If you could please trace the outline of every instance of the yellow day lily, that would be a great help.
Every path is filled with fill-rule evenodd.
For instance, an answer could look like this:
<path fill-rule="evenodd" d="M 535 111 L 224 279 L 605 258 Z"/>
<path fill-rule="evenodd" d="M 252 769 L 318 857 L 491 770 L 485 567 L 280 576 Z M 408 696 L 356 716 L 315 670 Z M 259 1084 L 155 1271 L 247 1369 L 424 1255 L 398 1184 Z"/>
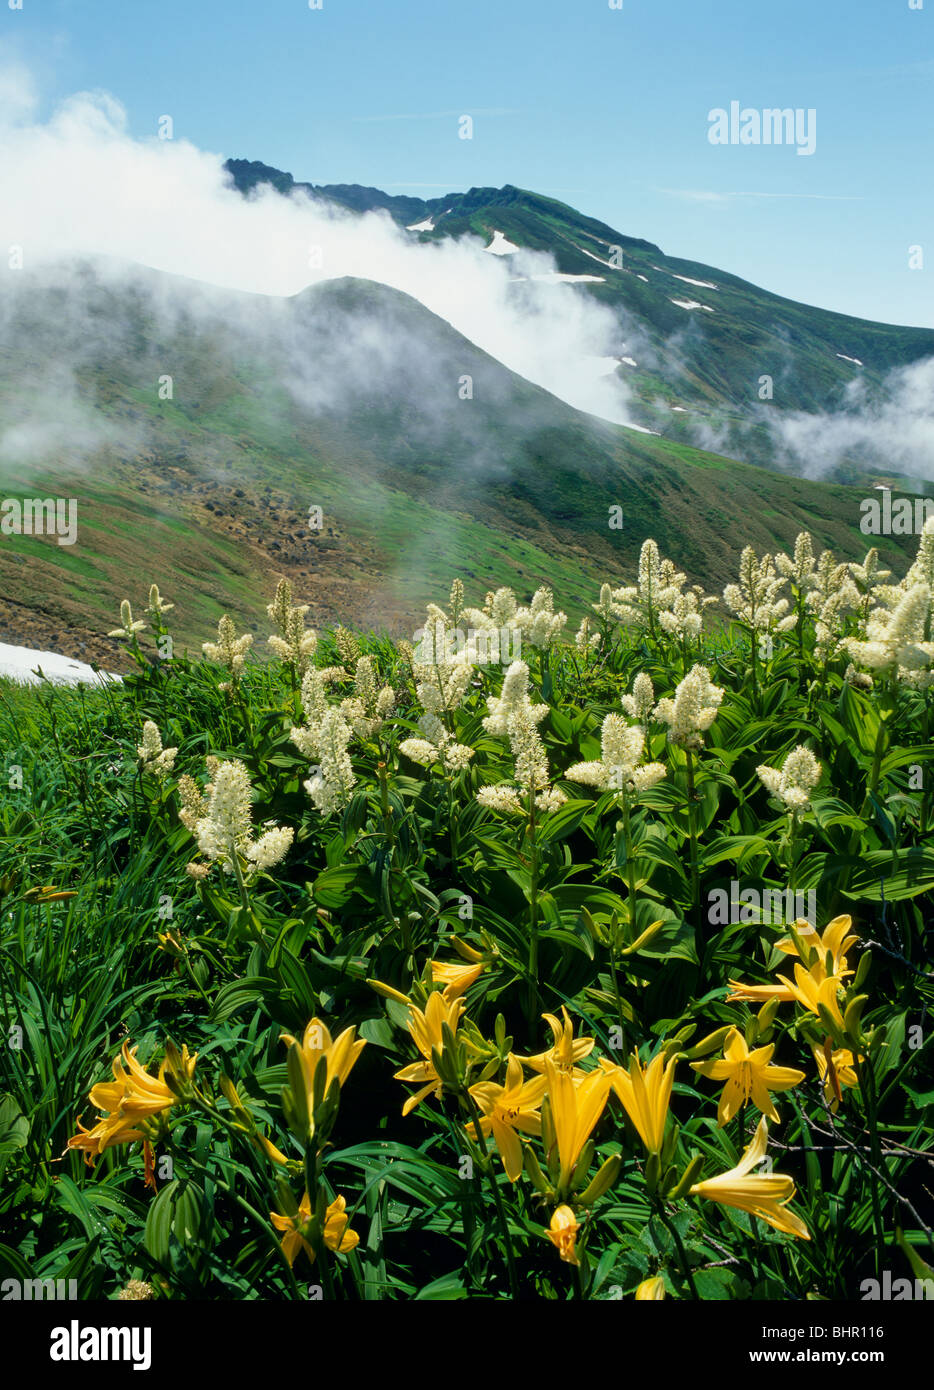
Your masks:
<path fill-rule="evenodd" d="M 643 1070 L 637 1054 L 633 1052 L 628 1070 L 605 1059 L 601 1059 L 600 1066 L 611 1081 L 614 1090 L 649 1152 L 657 1152 L 661 1149 L 673 1082 L 676 1059 L 672 1058 L 666 1063 L 661 1052 Z"/>
<path fill-rule="evenodd" d="M 601 1116 L 606 1104 L 610 1088 L 610 1077 L 602 1070 L 590 1071 L 580 1082 L 576 1082 L 569 1071 L 560 1071 L 547 1055 L 544 1062 L 546 1080 L 560 1163 L 558 1186 L 561 1190 L 568 1185 L 581 1152 Z"/>
<path fill-rule="evenodd" d="M 729 983 L 732 992 L 727 996 L 726 1002 L 766 1003 L 773 999 L 777 999 L 782 1002 L 791 1002 L 795 997 L 791 989 L 785 985 L 758 985 L 741 982 L 730 979 Z"/>
<path fill-rule="evenodd" d="M 562 1005 L 563 1021 L 550 1014 L 543 1014 L 552 1031 L 554 1040 L 551 1048 L 537 1055 L 522 1059 L 529 1068 L 538 1073 L 544 1073 L 548 1059 L 557 1070 L 573 1077 L 577 1083 L 590 1074 L 574 1065 L 590 1054 L 595 1046 L 595 1038 L 583 1036 L 574 1040 L 573 1025 L 566 1007 Z"/>
<path fill-rule="evenodd" d="M 842 1099 L 842 1087 L 854 1087 L 859 1084 L 856 1069 L 856 1058 L 852 1052 L 845 1049 L 831 1050 L 831 1043 L 829 1038 L 824 1047 L 813 1045 L 812 1050 L 823 1087 L 825 1101 L 832 1111 L 836 1112 Z"/>
<path fill-rule="evenodd" d="M 191 1080 L 197 1058 L 188 1054 L 187 1046 L 173 1056 L 174 1066 L 170 1068 L 168 1056 L 162 1063 L 157 1077 L 151 1076 L 136 1059 L 136 1047 L 131 1048 L 125 1040 L 121 1052 L 126 1071 L 119 1057 L 112 1062 L 114 1081 L 95 1085 L 89 1093 L 90 1103 L 104 1113 L 93 1128 L 88 1130 L 78 1121 L 78 1133 L 68 1140 L 66 1147 L 85 1150 L 85 1162 L 93 1167 L 93 1160 L 107 1148 L 149 1137 L 144 1127 L 149 1119 L 175 1105 L 179 1098 L 165 1079 Z"/>
<path fill-rule="evenodd" d="M 445 999 L 443 991 L 435 991 L 429 996 L 424 1011 L 410 1002 L 408 1029 L 424 1060 L 410 1065 L 395 1073 L 396 1080 L 427 1083 L 404 1103 L 402 1114 L 406 1116 L 429 1095 L 441 1096 L 442 1084 L 432 1058 L 432 1049 L 443 1050 L 442 1026 L 446 1023 L 452 1034 L 456 1032 L 457 1026 L 465 1007 L 463 998 Z"/>
<path fill-rule="evenodd" d="M 849 934 L 853 919 L 848 914 L 832 919 L 821 934 L 805 919 L 796 920 L 794 927 L 803 944 L 816 949 L 817 955 L 808 971 L 818 987 L 827 978 L 826 961 L 829 951 L 833 968 L 832 977 L 841 981 L 854 972 L 846 966 L 846 950 L 859 939 L 855 933 Z M 773 998 L 783 1002 L 802 1001 L 800 994 L 785 976 L 778 976 L 781 983 L 770 985 L 753 985 L 730 979 L 731 994 L 726 998 L 728 1002 L 766 1003 Z M 797 956 L 799 952 L 793 937 L 789 935 L 776 943 L 777 948 L 786 954 Z M 803 963 L 795 966 L 795 974 L 805 967 Z"/>
<path fill-rule="evenodd" d="M 784 976 L 778 977 L 790 990 L 794 999 L 803 1007 L 819 1017 L 819 1006 L 824 1005 L 842 1031 L 845 1023 L 838 1004 L 837 997 L 841 982 L 836 975 L 827 975 L 820 962 L 816 962 L 811 971 L 807 971 L 801 963 L 794 966 L 794 984 Z"/>
<path fill-rule="evenodd" d="M 523 1168 L 523 1155 L 519 1131 L 533 1135 L 541 1134 L 540 1110 L 547 1083 L 546 1077 L 538 1076 L 523 1082 L 522 1064 L 511 1052 L 508 1059 L 505 1086 L 490 1081 L 479 1082 L 469 1089 L 481 1113 L 480 1126 L 483 1136 L 492 1134 L 506 1173 L 511 1182 L 517 1182 Z M 476 1124 L 472 1121 L 465 1126 L 469 1137 L 476 1139 Z"/>
<path fill-rule="evenodd" d="M 640 1301 L 659 1301 L 665 1299 L 665 1288 L 664 1281 L 661 1277 L 657 1276 L 641 1282 L 635 1293 L 635 1300 Z"/>
<path fill-rule="evenodd" d="M 710 1079 L 725 1082 L 718 1105 L 718 1125 L 722 1127 L 750 1100 L 764 1114 L 777 1123 L 779 1117 L 770 1096 L 770 1091 L 787 1091 L 805 1079 L 805 1073 L 793 1069 L 769 1065 L 775 1049 L 774 1044 L 750 1051 L 742 1034 L 735 1027 L 726 1037 L 723 1058 L 691 1063 L 692 1068 Z"/>
<path fill-rule="evenodd" d="M 572 1209 L 566 1205 L 561 1205 L 554 1212 L 549 1226 L 546 1231 L 548 1237 L 558 1249 L 561 1260 L 579 1266 L 579 1260 L 575 1251 L 576 1238 L 580 1227 L 575 1218 Z"/>
<path fill-rule="evenodd" d="M 822 974 L 826 976 L 826 956 L 830 953 L 834 975 L 840 979 L 853 973 L 846 965 L 846 952 L 859 938 L 856 933 L 849 934 L 852 923 L 850 914 L 835 917 L 820 934 L 806 919 L 795 920 L 794 926 L 805 947 L 816 948 L 818 955 L 815 965 L 819 962 Z M 798 949 L 793 937 L 788 936 L 776 943 L 778 949 L 789 955 L 799 955 Z"/>
<path fill-rule="evenodd" d="M 296 1215 L 284 1216 L 274 1212 L 269 1214 L 275 1229 L 284 1233 L 280 1246 L 290 1266 L 303 1248 L 311 1264 L 315 1262 L 316 1252 L 306 1237 L 307 1228 L 312 1218 L 310 1199 L 306 1189 Z M 346 1199 L 340 1195 L 328 1207 L 325 1218 L 324 1242 L 328 1249 L 341 1253 L 346 1253 L 355 1248 L 359 1241 L 359 1234 L 346 1229 L 349 1219 L 346 1213 Z"/>
<path fill-rule="evenodd" d="M 803 1239 L 811 1239 L 803 1220 L 786 1208 L 796 1190 L 791 1177 L 775 1174 L 754 1174 L 750 1171 L 766 1156 L 768 1126 L 764 1116 L 760 1121 L 754 1137 L 737 1165 L 727 1172 L 693 1185 L 690 1189 L 691 1194 L 745 1211 L 757 1217 L 782 1232 Z"/>
<path fill-rule="evenodd" d="M 313 1108 L 313 1081 L 318 1062 L 323 1056 L 326 1060 L 326 1074 L 325 1095 L 335 1078 L 342 1088 L 366 1043 L 364 1039 L 357 1040 L 354 1027 L 347 1028 L 334 1041 L 326 1024 L 314 1016 L 305 1028 L 301 1044 L 290 1034 L 280 1034 L 280 1040 L 286 1042 L 289 1047 L 298 1047 L 308 1099 L 309 1114 Z"/>
<path fill-rule="evenodd" d="M 450 1001 L 463 995 L 479 977 L 485 967 L 482 960 L 476 963 L 468 964 L 447 963 L 436 960 L 431 960 L 432 979 L 434 983 L 442 983 L 445 987 L 443 992 L 445 1000 Z"/>

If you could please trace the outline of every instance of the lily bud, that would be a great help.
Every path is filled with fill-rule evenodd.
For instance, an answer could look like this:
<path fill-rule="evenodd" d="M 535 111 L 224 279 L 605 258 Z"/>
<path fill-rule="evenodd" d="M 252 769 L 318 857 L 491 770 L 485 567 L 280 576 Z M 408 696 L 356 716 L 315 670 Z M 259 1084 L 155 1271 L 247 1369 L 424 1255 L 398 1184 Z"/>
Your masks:
<path fill-rule="evenodd" d="M 630 945 L 623 950 L 620 954 L 624 956 L 628 956 L 636 953 L 650 942 L 658 933 L 664 925 L 664 921 L 661 919 L 651 925 Z"/>
<path fill-rule="evenodd" d="M 770 1032 L 777 1013 L 780 1001 L 775 997 L 766 1002 L 757 1014 L 757 1030 L 760 1041 L 764 1042 L 768 1040 L 767 1036 Z"/>
<path fill-rule="evenodd" d="M 703 1154 L 695 1154 L 690 1161 L 681 1178 L 668 1194 L 668 1200 L 675 1200 L 686 1197 L 691 1187 L 698 1179 L 703 1168 L 704 1158 Z"/>
<path fill-rule="evenodd" d="M 850 1000 L 844 1012 L 844 1032 L 853 1049 L 858 1048 L 860 1041 L 860 1019 L 868 1000 L 868 995 L 858 995 Z"/>
<path fill-rule="evenodd" d="M 551 1195 L 552 1190 L 543 1173 L 531 1146 L 526 1145 L 524 1151 L 524 1164 L 526 1172 L 537 1191 L 545 1195 Z"/>
<path fill-rule="evenodd" d="M 689 1050 L 678 1055 L 683 1059 L 690 1061 L 699 1059 L 720 1048 L 734 1025 L 727 1025 L 708 1035 Z"/>
<path fill-rule="evenodd" d="M 852 988 L 859 989 L 865 981 L 870 969 L 872 960 L 871 951 L 865 949 L 860 957 L 852 983 Z"/>
<path fill-rule="evenodd" d="M 622 1155 L 618 1153 L 609 1157 L 603 1164 L 588 1186 L 576 1199 L 580 1205 L 586 1207 L 591 1205 L 599 1199 L 614 1183 L 622 1165 Z"/>
<path fill-rule="evenodd" d="M 593 1159 L 595 1148 L 594 1140 L 590 1139 L 584 1145 L 572 1172 L 570 1185 L 572 1191 L 585 1179 Z"/>

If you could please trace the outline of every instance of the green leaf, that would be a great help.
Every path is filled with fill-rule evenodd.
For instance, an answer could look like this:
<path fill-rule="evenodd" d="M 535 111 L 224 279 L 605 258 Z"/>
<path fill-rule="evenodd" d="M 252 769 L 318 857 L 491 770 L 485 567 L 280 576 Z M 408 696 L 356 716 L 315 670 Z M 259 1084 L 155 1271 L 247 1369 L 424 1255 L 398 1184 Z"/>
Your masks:
<path fill-rule="evenodd" d="M 847 898 L 893 902 L 913 898 L 934 889 L 934 850 L 918 846 L 896 852 L 884 850 L 863 855 L 846 888 L 842 890 Z"/>
<path fill-rule="evenodd" d="M 344 906 L 352 897 L 355 890 L 361 885 L 362 866 L 355 864 L 338 864 L 323 871 L 315 880 L 313 886 L 313 893 L 316 903 L 330 911 L 336 910 Z"/>
<path fill-rule="evenodd" d="M 577 829 L 586 814 L 593 809 L 593 802 L 586 800 L 568 800 L 555 812 L 545 817 L 541 824 L 539 833 L 542 841 L 560 840 Z"/>
<path fill-rule="evenodd" d="M 438 1301 L 442 1300 L 447 1301 L 464 1299 L 469 1295 L 463 1281 L 463 1272 L 458 1270 L 441 1276 L 423 1287 L 415 1296 L 416 1301 L 423 1300 Z"/>

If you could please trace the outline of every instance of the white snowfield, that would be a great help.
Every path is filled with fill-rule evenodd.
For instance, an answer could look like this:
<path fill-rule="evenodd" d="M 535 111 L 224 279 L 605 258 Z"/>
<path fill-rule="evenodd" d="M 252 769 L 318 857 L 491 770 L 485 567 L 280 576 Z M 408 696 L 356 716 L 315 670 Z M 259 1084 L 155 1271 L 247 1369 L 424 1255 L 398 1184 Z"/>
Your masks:
<path fill-rule="evenodd" d="M 637 367 L 638 365 L 635 359 L 629 356 L 625 356 L 620 359 L 623 363 L 632 367 Z"/>
<path fill-rule="evenodd" d="M 616 269 L 620 268 L 611 265 L 609 261 L 604 260 L 599 256 L 572 242 L 574 249 L 606 268 Z"/>
<path fill-rule="evenodd" d="M 678 280 L 696 287 L 700 287 L 715 290 L 720 289 L 716 284 L 678 275 L 672 273 L 672 277 Z"/>
<path fill-rule="evenodd" d="M 520 247 L 508 240 L 502 232 L 494 229 L 493 240 L 489 246 L 483 249 L 488 253 L 496 255 L 505 255 L 512 254 L 520 250 Z"/>
<path fill-rule="evenodd" d="M 54 653 L 0 643 L 0 677 L 5 677 L 24 684 L 41 684 L 41 678 L 37 673 L 38 667 L 47 679 L 55 683 L 68 685 L 87 684 L 100 684 L 102 680 L 120 680 L 119 676 L 102 672 L 98 675 L 85 663 Z"/>
<path fill-rule="evenodd" d="M 431 218 L 429 218 L 421 222 L 408 226 L 406 230 L 417 232 L 425 231 L 430 232 L 435 229 L 435 225 Z"/>
<path fill-rule="evenodd" d="M 670 302 L 686 310 L 695 310 L 700 309 L 707 312 L 716 312 L 710 307 L 696 301 L 676 299 L 671 299 Z"/>
<path fill-rule="evenodd" d="M 862 367 L 864 365 L 860 360 L 841 353 L 836 353 L 836 356 L 841 359 Z"/>

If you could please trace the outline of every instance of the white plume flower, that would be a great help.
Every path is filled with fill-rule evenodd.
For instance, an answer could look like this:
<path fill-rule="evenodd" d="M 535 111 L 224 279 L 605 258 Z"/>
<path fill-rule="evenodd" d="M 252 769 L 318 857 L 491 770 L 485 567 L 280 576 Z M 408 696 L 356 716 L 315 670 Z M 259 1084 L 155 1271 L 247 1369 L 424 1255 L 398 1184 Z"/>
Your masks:
<path fill-rule="evenodd" d="M 330 707 L 322 719 L 318 733 L 318 748 L 319 768 L 303 783 L 313 803 L 323 816 L 328 817 L 346 805 L 356 781 L 347 749 L 352 731 L 338 709 Z"/>
<path fill-rule="evenodd" d="M 153 773 L 159 780 L 163 780 L 172 768 L 178 751 L 176 747 L 164 749 L 162 745 L 161 733 L 154 721 L 148 720 L 143 724 L 142 741 L 137 750 L 142 771 Z"/>
<path fill-rule="evenodd" d="M 122 626 L 107 633 L 108 637 L 129 638 L 146 627 L 145 621 L 141 620 L 134 621 L 130 602 L 124 598 L 120 606 L 120 614 Z"/>
<path fill-rule="evenodd" d="M 221 763 L 214 770 L 212 783 L 204 790 L 209 793 L 204 815 L 195 822 L 192 828 L 200 849 L 207 859 L 219 863 L 225 872 L 233 873 L 235 857 L 248 862 L 246 878 L 281 861 L 293 841 L 292 829 L 270 826 L 258 841 L 253 841 L 251 818 L 252 791 L 248 770 L 239 759 Z"/>
<path fill-rule="evenodd" d="M 897 600 L 892 608 L 879 606 L 870 613 L 866 626 L 866 640 L 849 639 L 845 644 L 848 654 L 857 665 L 879 671 L 894 671 L 898 679 L 910 685 L 928 686 L 928 669 L 934 659 L 934 643 L 927 639 L 930 629 L 931 590 L 925 583 L 918 583 L 903 592 L 895 590 Z"/>
<path fill-rule="evenodd" d="M 778 597 L 779 591 L 787 582 L 786 578 L 776 573 L 772 557 L 765 554 L 759 562 L 752 547 L 746 546 L 741 553 L 739 584 L 728 584 L 723 591 L 724 602 L 743 624 L 756 634 L 765 634 L 788 631 L 797 624 L 796 614 L 788 614 L 789 604 L 787 599 Z"/>
<path fill-rule="evenodd" d="M 277 586 L 274 600 L 267 608 L 267 616 L 278 625 L 279 633 L 267 638 L 267 643 L 280 660 L 292 665 L 297 677 L 301 678 L 315 654 L 318 643 L 317 632 L 305 629 L 304 618 L 309 605 L 292 606 L 292 587 L 288 580 L 282 578 Z"/>
<path fill-rule="evenodd" d="M 629 792 L 645 790 L 660 781 L 667 773 L 661 764 L 640 765 L 645 745 L 645 734 L 641 727 L 627 724 L 621 716 L 611 713 L 603 721 L 601 733 L 601 760 L 576 764 L 565 773 L 565 780 L 596 787 L 601 790 L 614 789 Z"/>
<path fill-rule="evenodd" d="M 800 744 L 788 754 L 781 770 L 762 765 L 757 768 L 757 774 L 769 792 L 795 813 L 802 811 L 810 804 L 811 793 L 819 782 L 822 770 L 821 765 L 810 750 Z"/>
<path fill-rule="evenodd" d="M 665 698 L 659 701 L 655 711 L 655 718 L 669 726 L 669 740 L 687 748 L 700 748 L 703 742 L 701 735 L 713 724 L 725 690 L 712 684 L 707 667 L 696 664 L 678 685 L 673 699 Z"/>
<path fill-rule="evenodd" d="M 208 659 L 228 669 L 236 686 L 245 664 L 245 654 L 252 644 L 253 640 L 252 634 L 244 634 L 238 637 L 234 623 L 226 613 L 218 622 L 217 642 L 204 642 L 201 647 Z"/>
<path fill-rule="evenodd" d="M 621 706 L 630 717 L 636 719 L 645 727 L 655 702 L 654 688 L 650 677 L 644 673 L 639 673 L 634 680 L 631 694 L 624 695 L 621 699 Z"/>

